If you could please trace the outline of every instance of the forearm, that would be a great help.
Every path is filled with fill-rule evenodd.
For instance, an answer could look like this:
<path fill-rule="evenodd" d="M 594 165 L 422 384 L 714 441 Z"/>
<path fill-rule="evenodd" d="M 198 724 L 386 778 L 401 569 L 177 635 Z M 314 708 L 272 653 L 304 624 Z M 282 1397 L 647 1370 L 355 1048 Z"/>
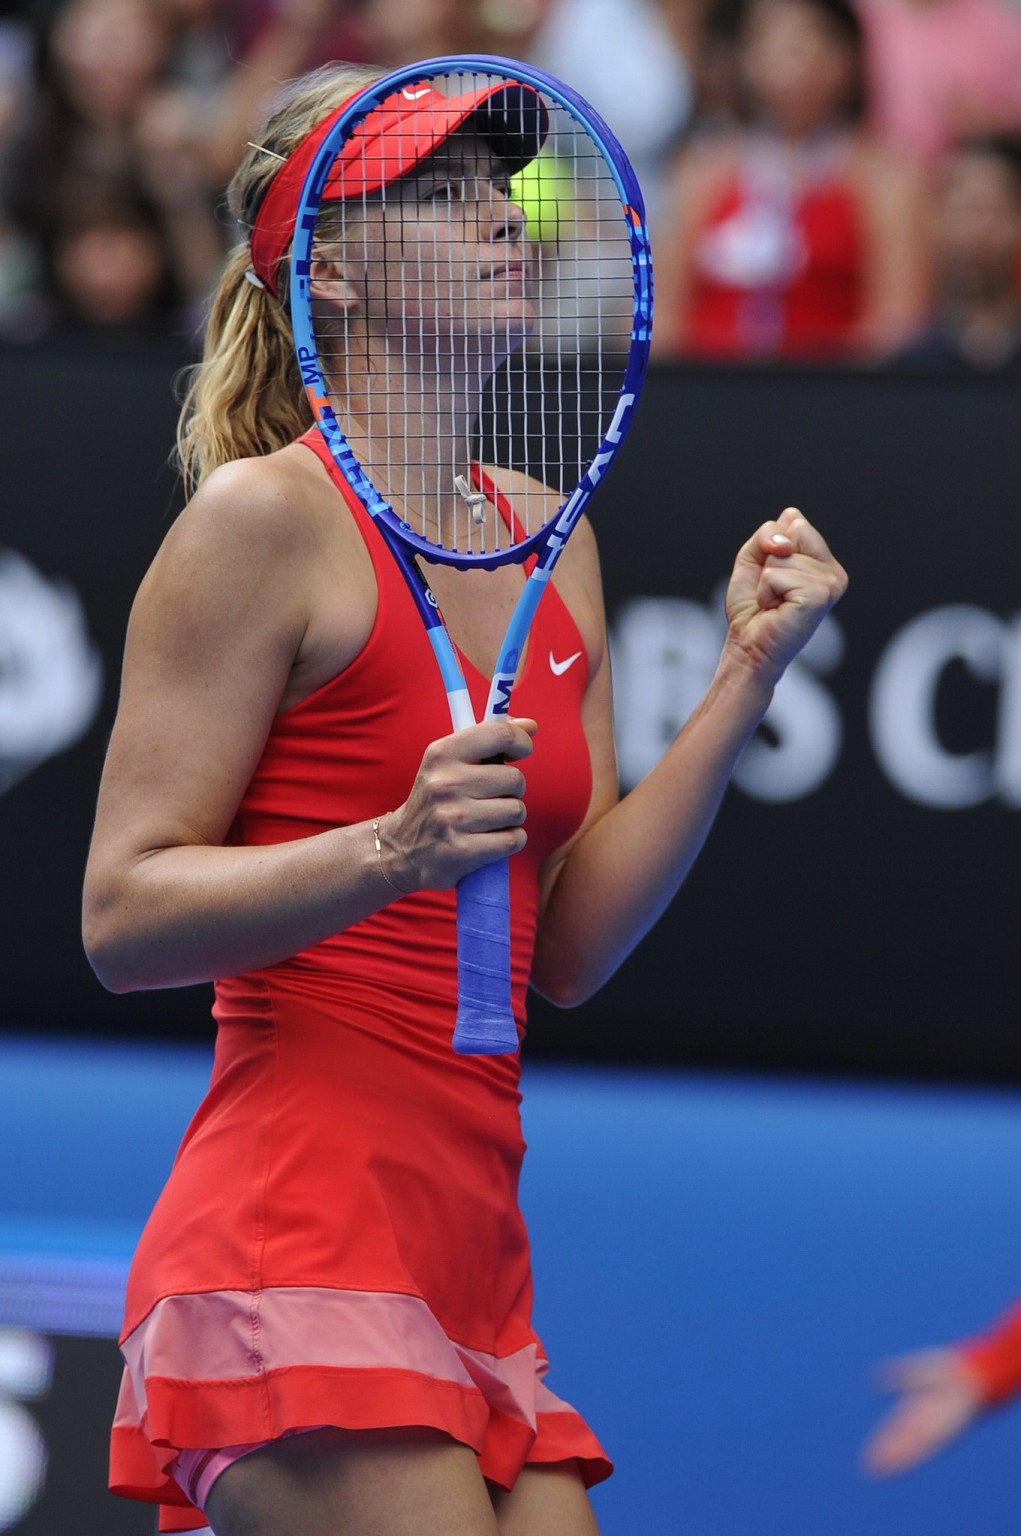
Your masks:
<path fill-rule="evenodd" d="M 452 889 L 467 871 L 518 852 L 524 841 L 524 778 L 515 761 L 531 754 L 535 721 L 497 717 L 428 744 L 405 802 L 380 816 L 378 851 L 372 821 L 337 827 L 304 839 L 242 848 L 221 843 L 232 818 L 197 813 L 205 797 L 191 792 L 178 797 L 165 790 L 154 833 L 151 809 L 131 811 L 138 792 L 127 762 L 109 760 L 86 879 L 83 929 L 87 953 L 101 981 L 114 992 L 183 985 L 272 965 L 339 933 L 408 892 Z M 161 797 L 156 789 L 144 799 L 148 808 Z M 193 829 L 206 825 L 208 842 Z"/>
<path fill-rule="evenodd" d="M 360 823 L 296 841 L 266 846 L 175 846 L 155 850 L 113 871 L 95 867 L 87 875 L 83 924 L 86 952 L 102 984 L 117 992 L 188 985 L 273 964 L 323 940 L 374 913 L 397 896 L 381 874 L 370 823 Z"/>
<path fill-rule="evenodd" d="M 736 763 L 769 704 L 773 684 L 726 655 L 707 694 L 657 766 L 637 787 L 584 832 L 569 854 L 548 897 L 537 940 L 532 980 L 537 990 L 559 1005 L 570 1006 L 585 1000 L 608 979 L 658 919 L 687 876 L 708 835 Z"/>

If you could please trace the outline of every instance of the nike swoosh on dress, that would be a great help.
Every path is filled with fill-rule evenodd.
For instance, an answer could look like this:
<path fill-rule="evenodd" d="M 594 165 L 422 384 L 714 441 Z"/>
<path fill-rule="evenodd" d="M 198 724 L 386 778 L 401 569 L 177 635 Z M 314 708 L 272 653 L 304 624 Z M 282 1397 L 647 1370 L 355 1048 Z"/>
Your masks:
<path fill-rule="evenodd" d="M 557 661 L 554 656 L 551 650 L 549 653 L 549 662 L 550 668 L 554 675 L 559 676 L 566 672 L 572 665 L 583 653 L 579 650 L 574 653 L 562 661 Z"/>

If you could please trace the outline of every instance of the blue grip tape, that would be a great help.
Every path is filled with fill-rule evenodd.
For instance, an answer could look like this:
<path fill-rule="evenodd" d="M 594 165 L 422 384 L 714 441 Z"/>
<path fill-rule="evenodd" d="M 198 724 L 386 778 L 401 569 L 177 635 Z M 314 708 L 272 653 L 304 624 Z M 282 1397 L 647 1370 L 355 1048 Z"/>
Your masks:
<path fill-rule="evenodd" d="M 460 1054 L 496 1055 L 518 1050 L 518 1036 L 511 1003 L 510 956 L 509 869 L 506 858 L 472 872 L 461 880 L 457 888 L 458 968 L 458 1012 L 453 1038 L 453 1049 Z"/>

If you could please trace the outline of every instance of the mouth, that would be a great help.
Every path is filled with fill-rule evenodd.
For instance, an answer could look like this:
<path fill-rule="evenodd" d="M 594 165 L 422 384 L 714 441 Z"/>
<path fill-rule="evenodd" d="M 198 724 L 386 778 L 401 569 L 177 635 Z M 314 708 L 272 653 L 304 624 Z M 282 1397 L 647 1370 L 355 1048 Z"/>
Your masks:
<path fill-rule="evenodd" d="M 523 261 L 517 261 L 504 264 L 482 272 L 480 276 L 480 281 L 490 281 L 503 279 L 505 281 L 524 281 L 528 274 L 528 264 Z"/>

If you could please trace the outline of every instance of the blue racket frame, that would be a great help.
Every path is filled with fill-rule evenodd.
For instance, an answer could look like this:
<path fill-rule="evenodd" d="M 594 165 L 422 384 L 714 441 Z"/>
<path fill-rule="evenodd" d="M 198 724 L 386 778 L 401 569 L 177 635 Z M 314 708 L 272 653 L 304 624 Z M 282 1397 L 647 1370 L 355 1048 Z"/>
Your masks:
<path fill-rule="evenodd" d="M 375 81 L 352 99 L 324 140 L 306 176 L 299 201 L 290 268 L 290 307 L 298 367 L 315 421 L 337 465 L 375 523 L 405 579 L 429 637 L 445 691 L 454 731 L 477 723 L 457 655 L 415 556 L 461 569 L 492 568 L 537 557 L 518 600 L 500 648 L 483 719 L 508 713 L 517 670 L 533 617 L 564 545 L 618 450 L 630 424 L 648 360 L 653 308 L 652 266 L 642 193 L 625 153 L 605 121 L 582 97 L 546 72 L 516 60 L 486 55 L 440 56 L 400 68 Z M 356 459 L 329 400 L 327 382 L 320 367 L 311 321 L 310 280 L 316 218 L 329 170 L 343 143 L 376 106 L 403 86 L 436 76 L 478 72 L 527 84 L 562 107 L 596 142 L 616 184 L 629 237 L 633 277 L 633 305 L 631 343 L 614 415 L 586 472 L 550 521 L 511 549 L 496 553 L 444 550 L 419 536 L 380 494 Z M 459 1054 L 501 1054 L 517 1050 L 518 1034 L 512 1008 L 509 879 L 508 859 L 502 859 L 463 877 L 457 888 L 458 1005 L 452 1045 Z"/>

